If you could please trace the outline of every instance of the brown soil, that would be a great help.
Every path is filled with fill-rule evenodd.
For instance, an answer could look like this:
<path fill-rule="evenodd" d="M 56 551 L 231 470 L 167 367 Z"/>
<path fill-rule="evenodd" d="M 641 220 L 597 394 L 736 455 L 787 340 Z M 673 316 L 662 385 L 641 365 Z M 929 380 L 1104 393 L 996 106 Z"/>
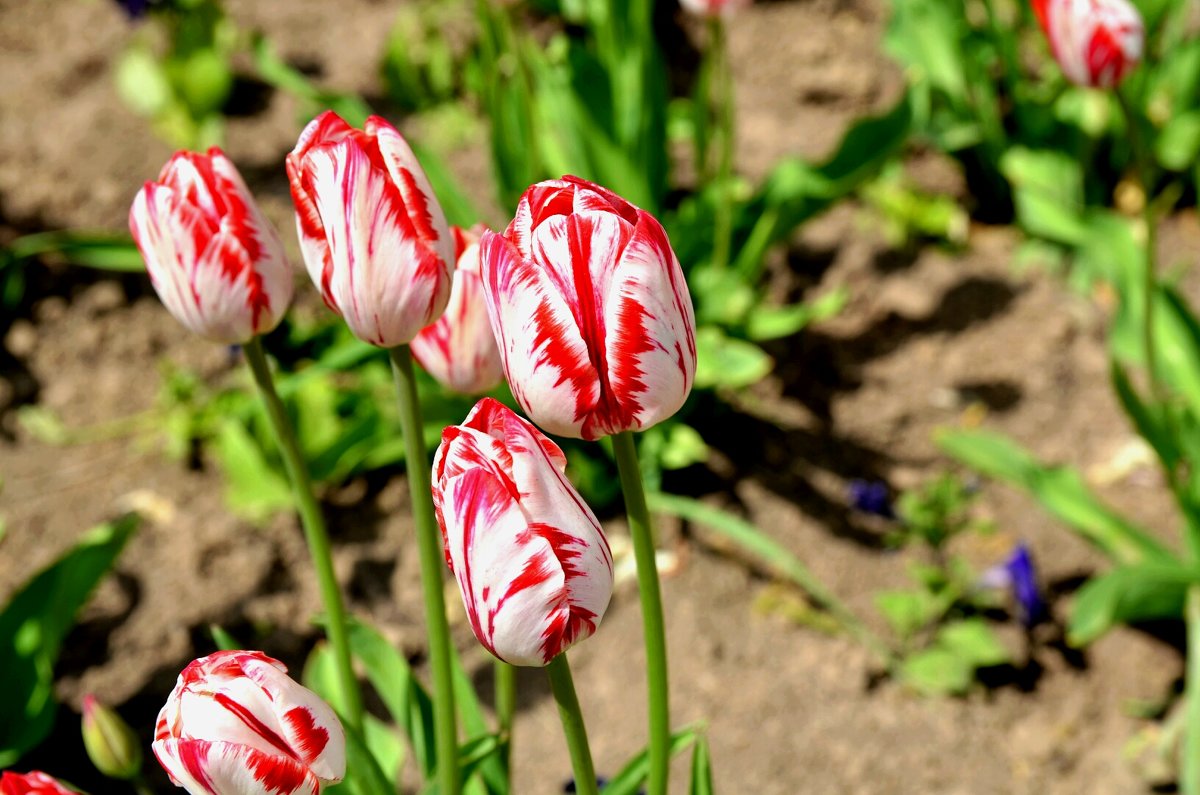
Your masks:
<path fill-rule="evenodd" d="M 1047 275 L 1015 272 L 1011 258 L 1018 239 L 1010 230 L 976 227 L 966 251 L 887 252 L 864 211 L 848 203 L 804 228 L 785 262 L 815 292 L 846 284 L 854 296 L 842 315 L 776 347 L 777 373 L 736 401 L 742 410 L 701 431 L 716 449 L 714 468 L 730 485 L 708 499 L 743 510 L 880 630 L 871 599 L 878 588 L 904 586 L 906 556 L 881 551 L 876 526 L 846 512 L 844 490 L 848 478 L 879 477 L 906 488 L 947 467 L 930 440 L 935 427 L 960 423 L 969 401 L 986 406 L 985 425 L 1010 434 L 1042 455 L 1089 471 L 1106 498 L 1170 539 L 1179 530 L 1153 471 L 1144 467 L 1111 479 L 1100 471 L 1133 437 L 1108 389 L 1103 311 Z M 210 649 L 205 628 L 214 621 L 233 629 L 297 667 L 316 636 L 309 619 L 319 607 L 299 530 L 288 516 L 255 530 L 224 509 L 219 471 L 170 462 L 141 435 L 64 448 L 40 442 L 14 420 L 17 403 L 37 403 L 76 429 L 136 415 L 153 406 L 163 361 L 196 370 L 214 381 L 238 377 L 225 351 L 189 336 L 159 307 L 143 278 L 81 278 L 59 269 L 38 269 L 32 279 L 38 298 L 26 316 L 8 319 L 0 357 L 0 510 L 10 528 L 0 544 L 0 600 L 70 545 L 82 530 L 133 506 L 151 515 L 72 633 L 59 668 L 62 708 L 56 740 L 20 763 L 45 768 L 100 793 L 113 791 L 81 761 L 74 719 L 81 696 L 89 691 L 118 706 L 147 739 L 157 710 L 183 664 Z M 1133 630 L 1118 630 L 1080 655 L 1057 647 L 1054 627 L 1038 632 L 1030 664 L 963 699 L 922 699 L 876 677 L 874 663 L 853 641 L 813 631 L 759 606 L 772 584 L 697 529 L 665 527 L 681 564 L 665 585 L 675 722 L 708 721 L 719 791 L 765 795 L 808 793 L 1132 793 L 1146 789 L 1121 749 L 1146 723 L 1128 715 L 1130 701 L 1163 699 L 1183 670 L 1173 644 Z M 130 197 L 171 153 L 116 98 L 107 69 L 132 32 L 113 3 L 92 3 L 0 3 L 0 193 L 0 240 L 38 229 L 123 225 Z M 731 23 L 731 40 L 739 102 L 739 164 L 754 178 L 785 154 L 823 155 L 855 116 L 886 106 L 898 91 L 900 76 L 879 52 L 881 0 L 762 2 Z M 395 477 L 386 483 L 353 483 L 329 497 L 339 577 L 350 585 L 353 612 L 371 619 L 416 660 L 422 652 L 421 616 L 405 484 Z M 239 24 L 265 29 L 286 57 L 318 65 L 328 85 L 378 95 L 376 65 L 394 9 L 371 0 L 271 2 L 230 4 Z M 599 769 L 612 773 L 644 742 L 641 632 L 635 592 L 624 582 L 598 635 L 571 653 Z M 1000 531 L 956 549 L 981 567 L 1000 559 L 1018 538 L 1029 541 L 1055 594 L 1053 617 L 1063 621 L 1078 577 L 1103 566 L 1097 555 L 1017 493 L 987 485 L 979 505 Z M 262 113 L 230 124 L 227 150 L 256 179 L 255 188 L 282 229 L 292 228 L 281 164 L 299 129 L 292 101 L 275 95 Z M 557 793 L 570 771 L 553 704 L 537 670 L 522 673 L 516 752 L 517 793 Z M 1196 259 L 1200 225 L 1190 216 L 1178 219 L 1163 239 L 1169 260 Z M 488 661 L 459 621 L 457 643 L 486 691 Z M 453 163 L 470 185 L 486 178 L 486 163 L 475 149 Z M 687 766 L 681 762 L 673 791 L 683 792 Z M 1024 647 L 1015 629 L 1004 637 L 1016 649 Z"/>

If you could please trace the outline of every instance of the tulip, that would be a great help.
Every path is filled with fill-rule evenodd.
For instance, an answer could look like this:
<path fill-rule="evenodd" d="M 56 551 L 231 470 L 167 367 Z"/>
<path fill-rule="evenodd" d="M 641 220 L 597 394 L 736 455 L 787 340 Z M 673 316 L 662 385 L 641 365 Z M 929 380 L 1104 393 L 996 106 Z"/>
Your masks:
<path fill-rule="evenodd" d="M 505 373 L 517 401 L 535 423 L 550 433 L 592 440 L 619 432 L 648 428 L 677 412 L 692 387 L 696 365 L 695 320 L 687 285 L 662 226 L 652 216 L 603 188 L 572 176 L 532 185 L 520 199 L 516 216 L 502 235 L 486 232 L 481 239 L 481 266 L 490 321 L 500 349 Z"/>
<path fill-rule="evenodd" d="M 513 665 L 544 666 L 569 647 L 594 633 L 608 605 L 613 585 L 612 554 L 597 519 L 564 475 L 566 459 L 559 447 L 526 421 L 495 400 L 485 397 L 475 406 L 462 425 L 445 428 L 434 462 L 432 491 L 437 519 L 443 534 L 447 560 L 459 586 L 475 636 L 495 656 Z"/>
<path fill-rule="evenodd" d="M 152 750 L 173 782 L 193 795 L 317 795 L 323 786 L 341 780 L 345 771 L 345 739 L 342 727 L 332 709 L 311 691 L 287 677 L 285 665 L 257 651 L 223 651 L 195 660 L 184 669 L 158 717 Z"/>
<path fill-rule="evenodd" d="M 480 273 L 479 250 L 479 236 L 485 228 L 479 226 L 472 230 L 452 229 L 455 241 L 457 266 L 454 271 L 449 303 L 441 317 L 434 323 L 421 331 L 411 342 L 412 354 L 426 371 L 449 390 L 464 394 L 476 394 L 488 391 L 500 383 L 502 372 L 500 356 L 488 317 Z"/>
<path fill-rule="evenodd" d="M 34 771 L 24 774 L 20 774 L 10 771 L 0 772 L 0 795 L 79 795 L 75 791 L 68 788 L 52 777 L 42 771 Z"/>
<path fill-rule="evenodd" d="M 220 150 L 214 147 L 205 154 L 180 151 L 167 162 L 156 181 L 146 182 L 135 198 L 128 217 L 132 235 L 142 255 L 155 290 L 170 313 L 193 332 L 217 342 L 236 345 L 276 328 L 293 295 L 293 275 L 276 232 L 261 213 L 236 168 Z"/>
<path fill-rule="evenodd" d="M 286 162 L 303 256 L 308 272 L 329 307 L 343 317 L 354 335 L 381 348 L 406 344 L 441 315 L 449 297 L 455 248 L 444 215 L 421 167 L 401 134 L 384 119 L 372 115 L 360 132 L 331 111 L 324 112 L 306 127 Z"/>
<path fill-rule="evenodd" d="M 726 17 L 750 5 L 752 0 L 680 0 L 680 6 L 689 13 L 701 16 L 719 16 Z"/>
<path fill-rule="evenodd" d="M 1078 85 L 1107 89 L 1115 87 L 1138 63 L 1142 56 L 1144 40 L 1144 24 L 1137 9 L 1126 0 L 1033 0 L 1034 11 L 1050 43 L 1053 54 L 1067 78 Z"/>
<path fill-rule="evenodd" d="M 131 727 L 111 708 L 99 702 L 94 696 L 89 694 L 84 697 L 82 707 L 82 737 L 87 755 L 98 770 L 107 777 L 118 779 L 133 779 L 140 774 L 142 767 L 142 750 L 139 742 Z"/>

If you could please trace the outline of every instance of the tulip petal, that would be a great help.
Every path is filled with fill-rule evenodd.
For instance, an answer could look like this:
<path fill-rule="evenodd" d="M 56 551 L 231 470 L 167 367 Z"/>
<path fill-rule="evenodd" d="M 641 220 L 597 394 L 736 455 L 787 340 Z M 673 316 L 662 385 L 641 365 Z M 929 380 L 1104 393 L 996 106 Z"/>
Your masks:
<path fill-rule="evenodd" d="M 194 286 L 194 267 L 214 229 L 213 222 L 195 207 L 182 202 L 172 189 L 148 181 L 136 197 L 130 211 L 130 226 L 133 237 L 143 255 L 152 284 L 169 311 L 189 329 L 199 334 L 205 334 L 206 323 L 201 304 L 202 297 Z"/>
<path fill-rule="evenodd" d="M 514 396 L 529 414 L 539 418 L 540 425 L 549 432 L 565 436 L 580 437 L 584 415 L 601 399 L 599 379 L 571 307 L 557 285 L 557 277 L 521 257 L 516 247 L 503 237 L 489 232 L 481 240 L 481 266 L 486 289 L 489 317 Z"/>
<path fill-rule="evenodd" d="M 305 160 L 302 178 L 323 222 L 329 256 L 319 282 L 328 304 L 340 312 L 356 336 L 384 348 L 407 343 L 444 308 L 449 292 L 449 272 L 446 264 L 432 247 L 423 243 L 415 234 L 399 192 L 386 173 L 372 167 L 371 159 L 355 141 L 348 140 L 313 149 Z"/>
<path fill-rule="evenodd" d="M 318 795 L 321 781 L 300 763 L 288 757 L 263 753 L 257 749 L 222 741 L 166 739 L 153 742 L 152 748 L 160 763 L 175 783 L 194 795 L 205 793 L 212 795 Z"/>
<path fill-rule="evenodd" d="M 695 319 L 685 279 L 660 224 L 644 212 L 631 241 L 625 248 L 603 301 L 608 385 L 620 407 L 613 424 L 592 431 L 592 436 L 602 436 L 628 429 L 649 427 L 673 415 L 682 405 L 690 391 L 694 378 L 697 356 L 694 337 Z"/>

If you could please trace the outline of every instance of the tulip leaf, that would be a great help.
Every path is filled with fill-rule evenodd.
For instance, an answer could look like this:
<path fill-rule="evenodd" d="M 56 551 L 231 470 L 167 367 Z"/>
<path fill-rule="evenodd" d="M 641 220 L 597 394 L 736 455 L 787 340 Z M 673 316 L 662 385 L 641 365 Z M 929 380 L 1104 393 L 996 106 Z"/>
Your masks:
<path fill-rule="evenodd" d="M 625 767 L 601 789 L 601 795 L 636 795 L 645 782 L 649 772 L 648 751 L 644 749 L 629 761 Z M 701 727 L 691 726 L 671 735 L 669 753 L 673 756 L 685 750 L 696 741 L 700 734 Z"/>
<path fill-rule="evenodd" d="M 9 244 L 7 253 L 14 261 L 37 256 L 51 256 L 71 264 L 109 271 L 141 273 L 145 271 L 145 265 L 140 253 L 130 236 L 103 231 L 63 230 L 31 234 L 20 237 Z"/>
<path fill-rule="evenodd" d="M 218 650 L 238 650 L 246 648 L 226 630 L 221 626 L 215 623 L 209 625 L 209 631 L 215 645 Z"/>
<path fill-rule="evenodd" d="M 433 706 L 429 695 L 414 675 L 407 661 L 377 630 L 359 621 L 352 621 L 349 626 L 349 642 L 353 655 L 363 664 L 368 678 L 396 723 L 408 738 L 424 777 L 431 778 L 436 768 L 436 750 L 434 745 Z"/>
<path fill-rule="evenodd" d="M 704 734 L 698 734 L 693 749 L 692 767 L 689 795 L 713 795 L 714 791 L 708 742 Z"/>
<path fill-rule="evenodd" d="M 1068 627 L 1067 640 L 1073 646 L 1080 647 L 1091 643 L 1117 624 L 1165 618 L 1179 618 L 1183 616 L 1185 596 L 1188 586 L 1200 581 L 1200 573 L 1175 563 L 1154 561 L 1136 565 L 1119 567 L 1103 575 L 1091 579 L 1078 591 Z"/>
<path fill-rule="evenodd" d="M 111 567 L 138 525 L 137 515 L 129 515 L 86 532 L 77 545 L 26 583 L 12 598 L 0 614 L 0 681 L 5 685 L 0 690 L 0 769 L 9 767 L 25 752 L 42 741 L 52 728 L 56 709 L 53 691 L 53 669 L 63 641 L 73 624 L 76 614 Z"/>
<path fill-rule="evenodd" d="M 322 791 L 328 793 L 349 793 L 353 795 L 395 795 L 395 786 L 389 782 L 396 781 L 405 756 L 403 746 L 394 729 L 370 714 L 364 716 L 364 737 L 353 731 L 342 722 L 346 731 L 347 749 L 347 773 L 343 781 Z M 345 715 L 345 706 L 333 653 L 327 643 L 322 642 L 314 648 L 305 664 L 302 677 L 303 683 L 329 703 L 339 715 Z"/>
<path fill-rule="evenodd" d="M 451 651 L 455 702 L 465 733 L 469 736 L 480 737 L 488 733 L 488 726 L 484 711 L 472 681 L 463 666 L 460 657 L 452 646 Z M 476 766 L 486 792 L 490 795 L 506 795 L 508 788 L 508 775 L 505 770 L 504 759 L 501 754 L 490 754 Z M 496 660 L 495 665 L 504 665 Z M 464 781 L 469 777 L 464 772 Z"/>
<path fill-rule="evenodd" d="M 214 450 L 227 481 L 225 500 L 234 513 L 252 522 L 261 523 L 277 512 L 292 507 L 294 503 L 292 492 L 285 478 L 271 466 L 264 457 L 263 450 L 242 424 L 231 417 L 221 423 L 216 437 Z"/>
<path fill-rule="evenodd" d="M 1172 553 L 1146 532 L 1103 504 L 1091 491 L 1077 471 L 1068 467 L 1046 466 L 1037 461 L 1032 455 L 1004 436 L 985 431 L 943 430 L 937 434 L 936 441 L 944 452 L 985 475 L 1003 480 L 1027 490 L 1052 515 L 1071 526 L 1085 539 L 1097 547 L 1117 563 L 1130 564 L 1150 559 L 1171 560 Z"/>

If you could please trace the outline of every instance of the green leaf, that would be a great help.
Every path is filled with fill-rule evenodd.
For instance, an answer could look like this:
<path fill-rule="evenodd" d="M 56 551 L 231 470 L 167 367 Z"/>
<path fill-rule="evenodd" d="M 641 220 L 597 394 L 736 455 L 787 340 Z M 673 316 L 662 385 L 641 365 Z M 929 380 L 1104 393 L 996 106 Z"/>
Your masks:
<path fill-rule="evenodd" d="M 754 384 L 766 377 L 773 369 L 773 361 L 762 349 L 752 343 L 727 336 L 722 330 L 714 326 L 703 326 L 696 332 L 697 364 L 694 386 L 698 389 L 721 387 L 736 389 Z"/>
<path fill-rule="evenodd" d="M 138 517 L 130 515 L 87 531 L 74 548 L 28 581 L 12 598 L 0 615 L 0 681 L 5 685 L 0 690 L 0 768 L 7 768 L 46 737 L 52 728 L 56 709 L 53 692 L 53 670 L 63 640 L 74 624 L 76 614 L 111 567 L 138 525 Z"/>
<path fill-rule="evenodd" d="M 905 658 L 900 667 L 900 680 L 906 685 L 923 695 L 931 696 L 944 695 L 959 695 L 967 692 L 974 681 L 974 665 L 968 660 L 945 648 L 935 646 Z"/>
<path fill-rule="evenodd" d="M 226 651 L 231 650 L 238 650 L 247 648 L 221 626 L 215 623 L 209 625 L 209 632 L 217 649 Z"/>
<path fill-rule="evenodd" d="M 242 424 L 231 418 L 221 424 L 216 436 L 214 450 L 227 482 L 225 497 L 227 504 L 233 512 L 253 522 L 261 523 L 277 512 L 291 508 L 294 504 L 291 490 L 285 478 L 270 466 L 263 456 L 262 449 L 250 435 Z"/>
<path fill-rule="evenodd" d="M 1172 117 L 1161 130 L 1155 143 L 1155 151 L 1158 161 L 1164 168 L 1174 171 L 1184 171 L 1194 164 L 1200 156 L 1200 110 L 1194 109 Z"/>
<path fill-rule="evenodd" d="M 748 315 L 746 325 L 746 334 L 749 339 L 755 341 L 763 341 L 791 336 L 798 333 L 810 324 L 831 318 L 841 312 L 849 299 L 849 291 L 843 287 L 839 287 L 809 302 L 789 305 L 781 307 L 757 307 Z"/>
<path fill-rule="evenodd" d="M 488 723 L 481 703 L 472 681 L 466 671 L 457 652 L 451 647 L 451 656 L 455 702 L 463 728 L 467 736 L 480 737 L 488 734 Z M 509 778 L 505 769 L 503 757 L 498 753 L 494 753 L 481 760 L 475 769 L 479 773 L 486 792 L 490 795 L 507 795 Z M 500 661 L 494 661 L 493 665 L 501 665 Z M 464 773 L 464 780 L 468 777 Z"/>
<path fill-rule="evenodd" d="M 429 695 L 416 678 L 404 657 L 373 628 L 359 621 L 352 621 L 348 628 L 351 652 L 363 665 L 369 679 L 394 720 L 408 738 L 425 778 L 431 778 L 436 768 L 436 749 L 434 744 L 433 705 Z"/>
<path fill-rule="evenodd" d="M 626 766 L 601 789 L 601 795 L 636 795 L 645 782 L 649 771 L 648 750 L 642 750 L 629 761 Z M 669 754 L 673 756 L 685 750 L 700 736 L 700 729 L 696 727 L 688 727 L 671 735 Z"/>
<path fill-rule="evenodd" d="M 694 428 L 681 422 L 673 422 L 668 425 L 663 448 L 660 454 L 660 462 L 663 468 L 669 470 L 681 469 L 708 460 L 709 449 L 702 436 Z"/>
<path fill-rule="evenodd" d="M 1022 227 L 1031 234 L 1068 245 L 1081 245 L 1087 240 L 1087 225 L 1084 219 L 1083 167 L 1078 159 L 1067 153 L 1054 150 L 1034 150 L 1021 147 L 1011 147 L 1001 159 L 1000 169 L 1012 185 L 1018 220 Z"/>
<path fill-rule="evenodd" d="M 986 622 L 979 618 L 970 618 L 944 625 L 938 632 L 935 643 L 959 656 L 976 668 L 999 665 L 1009 662 L 1012 658 L 1010 652 L 999 640 Z"/>
<path fill-rule="evenodd" d="M 172 101 L 173 93 L 170 83 L 160 63 L 148 49 L 136 46 L 128 49 L 121 55 L 114 68 L 114 76 L 117 92 L 123 101 L 139 115 L 153 117 L 163 112 Z"/>
<path fill-rule="evenodd" d="M 1180 459 L 1180 452 L 1165 415 L 1167 408 L 1143 400 L 1134 387 L 1125 369 L 1114 357 L 1110 363 L 1110 371 L 1114 389 L 1123 408 L 1133 422 L 1139 433 L 1153 448 L 1167 470 L 1172 470 Z"/>
<path fill-rule="evenodd" d="M 691 779 L 689 791 L 690 795 L 713 795 L 714 791 L 708 743 L 705 735 L 701 734 L 696 737 L 693 752 Z"/>
<path fill-rule="evenodd" d="M 874 600 L 876 607 L 888 623 L 893 632 L 902 640 L 906 640 L 938 618 L 943 612 L 937 600 L 927 591 L 916 590 L 914 591 L 883 591 L 875 593 Z"/>
<path fill-rule="evenodd" d="M 1173 554 L 1146 532 L 1103 504 L 1089 489 L 1078 472 L 1071 468 L 1045 466 L 1006 437 L 988 431 L 942 430 L 935 437 L 938 445 L 944 452 L 985 475 L 1006 481 L 1027 491 L 1050 513 L 1073 528 L 1117 563 L 1128 564 L 1150 559 L 1170 560 Z"/>
<path fill-rule="evenodd" d="M 141 273 L 145 271 L 145 264 L 136 246 L 129 235 L 100 231 L 73 230 L 36 233 L 19 237 L 8 246 L 9 255 L 17 260 L 44 255 L 52 255 L 72 264 L 108 271 Z"/>
<path fill-rule="evenodd" d="M 1182 618 L 1187 586 L 1200 581 L 1200 574 L 1175 563 L 1155 561 L 1136 565 L 1119 567 L 1103 575 L 1090 579 L 1077 594 L 1068 627 L 1068 642 L 1074 646 L 1084 646 L 1101 636 L 1117 624 L 1164 618 Z"/>

